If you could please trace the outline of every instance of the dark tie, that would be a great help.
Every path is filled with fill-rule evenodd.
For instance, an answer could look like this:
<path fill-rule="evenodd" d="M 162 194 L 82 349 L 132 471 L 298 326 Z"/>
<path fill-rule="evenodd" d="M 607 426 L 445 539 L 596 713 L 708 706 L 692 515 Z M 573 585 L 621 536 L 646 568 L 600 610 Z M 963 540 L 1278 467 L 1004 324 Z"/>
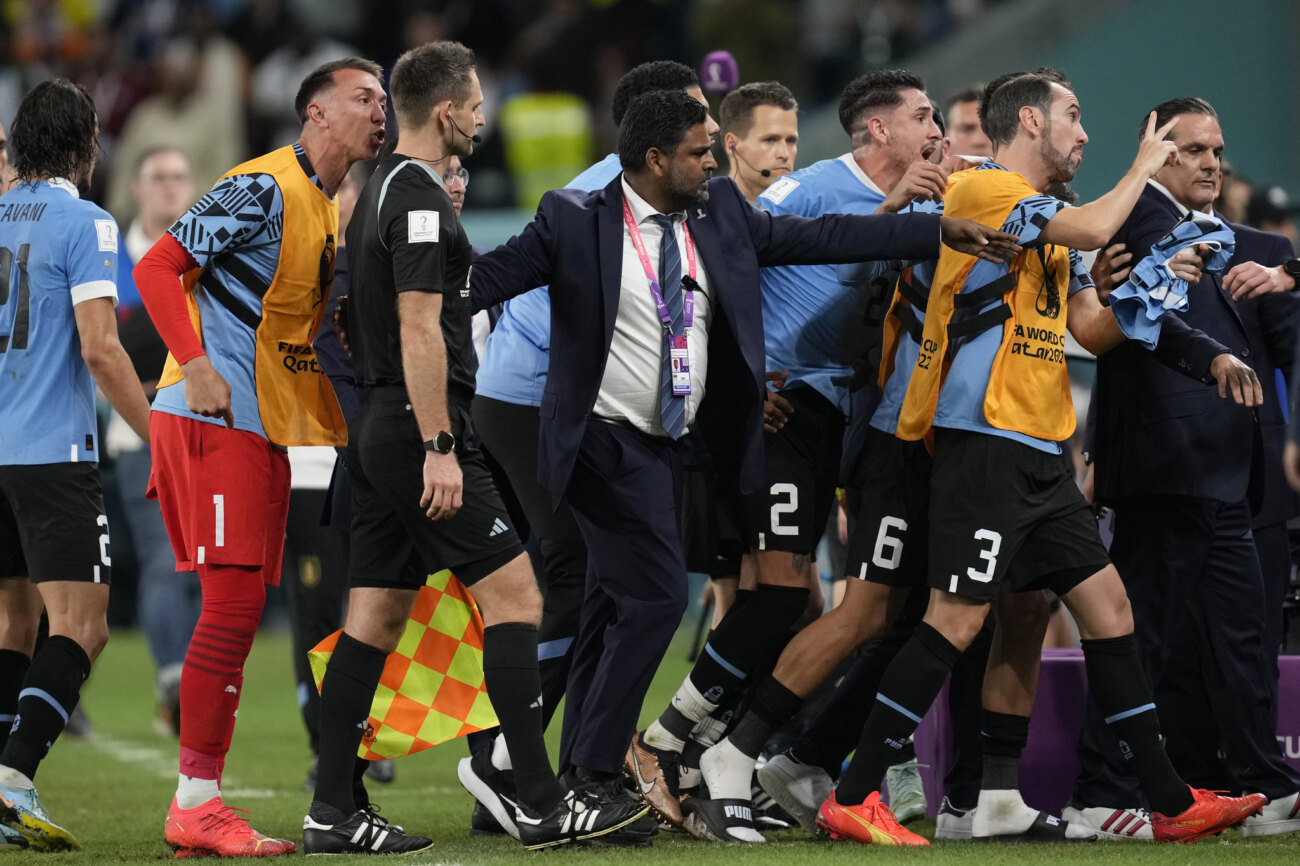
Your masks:
<path fill-rule="evenodd" d="M 683 334 L 683 299 L 681 283 L 681 263 L 678 245 L 674 234 L 672 217 L 665 215 L 657 214 L 652 217 L 662 230 L 658 276 L 666 307 L 672 320 L 672 334 Z M 671 350 L 671 336 L 665 331 L 662 350 L 660 396 L 661 423 L 668 436 L 675 440 L 681 437 L 685 430 L 686 397 L 673 396 L 672 385 Z"/>

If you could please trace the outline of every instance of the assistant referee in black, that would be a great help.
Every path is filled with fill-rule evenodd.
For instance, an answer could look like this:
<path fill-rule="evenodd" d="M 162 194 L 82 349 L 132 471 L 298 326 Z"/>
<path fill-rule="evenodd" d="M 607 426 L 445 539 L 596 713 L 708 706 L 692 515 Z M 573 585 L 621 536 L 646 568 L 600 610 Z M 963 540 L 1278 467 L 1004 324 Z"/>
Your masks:
<path fill-rule="evenodd" d="M 539 848 L 610 833 L 643 813 L 564 790 L 554 774 L 543 741 L 536 633 L 542 606 L 534 575 L 480 452 L 468 446 L 474 381 L 468 277 L 473 251 L 440 179 L 450 157 L 470 155 L 484 116 L 474 54 L 457 42 L 434 42 L 408 51 L 395 64 L 389 86 L 401 131 L 394 153 L 381 159 L 357 203 L 346 237 L 353 259 L 350 325 L 358 378 L 368 398 L 359 428 L 350 430 L 349 469 L 354 486 L 348 618 L 322 684 L 320 760 L 314 799 L 304 825 L 305 853 L 405 853 L 429 847 L 430 839 L 402 832 L 352 800 L 354 758 L 387 655 L 394 650 L 425 574 L 449 568 L 474 596 L 485 622 L 483 662 L 485 681 L 513 762 L 518 832 L 526 847 Z M 405 567 L 413 551 L 424 562 L 424 573 Z"/>

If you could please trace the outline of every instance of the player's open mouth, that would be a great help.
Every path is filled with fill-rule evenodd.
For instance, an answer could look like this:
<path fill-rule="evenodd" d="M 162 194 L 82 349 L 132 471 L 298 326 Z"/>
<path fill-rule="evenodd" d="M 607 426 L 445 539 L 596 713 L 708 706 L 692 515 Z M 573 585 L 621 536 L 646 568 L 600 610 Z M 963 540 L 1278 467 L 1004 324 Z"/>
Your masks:
<path fill-rule="evenodd" d="M 372 137 L 373 137 L 377 145 L 382 145 L 385 140 L 385 136 L 386 134 L 384 129 L 380 129 L 375 132 Z"/>
<path fill-rule="evenodd" d="M 931 145 L 922 149 L 921 154 L 921 159 L 928 161 L 931 157 L 937 148 L 937 145 Z"/>

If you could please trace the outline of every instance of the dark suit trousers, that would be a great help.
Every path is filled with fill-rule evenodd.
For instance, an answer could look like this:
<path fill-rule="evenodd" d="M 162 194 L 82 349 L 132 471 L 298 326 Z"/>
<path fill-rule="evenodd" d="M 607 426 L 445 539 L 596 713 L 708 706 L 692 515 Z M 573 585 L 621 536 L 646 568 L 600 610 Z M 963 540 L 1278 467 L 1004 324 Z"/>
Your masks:
<path fill-rule="evenodd" d="M 1110 554 L 1125 583 L 1132 605 L 1139 651 L 1154 692 L 1171 759 L 1185 776 L 1198 777 L 1216 774 L 1214 754 L 1204 754 L 1204 726 L 1218 728 L 1218 742 L 1233 788 L 1279 798 L 1300 790 L 1300 778 L 1286 766 L 1276 740 L 1277 673 L 1264 639 L 1265 590 L 1251 531 L 1248 504 L 1178 496 L 1131 497 L 1115 504 L 1115 530 Z M 1118 743 L 1091 703 L 1080 741 L 1080 775 L 1075 797 L 1086 805 L 1131 806 L 1141 803 L 1135 782 L 1120 759 Z"/>
<path fill-rule="evenodd" d="M 549 495 L 538 482 L 538 462 L 539 408 L 514 404 L 478 395 L 474 398 L 472 410 L 475 424 L 487 452 L 504 470 L 514 493 L 540 546 L 543 610 L 538 636 L 538 648 L 542 685 L 544 723 L 548 725 L 565 692 L 583 599 L 587 564 L 586 547 L 568 504 L 562 502 L 558 509 L 552 509 Z"/>
<path fill-rule="evenodd" d="M 586 592 L 568 687 L 560 753 L 560 771 L 576 766 L 603 773 L 620 773 L 649 686 L 687 607 L 686 571 L 682 540 L 683 508 L 683 474 L 680 448 L 676 443 L 594 419 L 587 426 L 566 496 L 588 548 Z"/>

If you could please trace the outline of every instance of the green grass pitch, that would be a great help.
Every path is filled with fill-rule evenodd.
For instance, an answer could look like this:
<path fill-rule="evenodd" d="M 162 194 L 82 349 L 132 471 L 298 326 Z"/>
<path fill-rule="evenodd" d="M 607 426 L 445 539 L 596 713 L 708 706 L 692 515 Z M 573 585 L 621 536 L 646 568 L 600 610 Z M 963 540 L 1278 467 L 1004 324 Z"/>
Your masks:
<path fill-rule="evenodd" d="M 472 802 L 456 781 L 455 762 L 465 754 L 463 744 L 455 742 L 398 761 L 397 780 L 390 786 L 371 785 L 372 797 L 392 820 L 435 838 L 434 849 L 396 861 L 416 866 L 538 862 L 684 864 L 790 864 L 918 862 L 963 864 L 1116 863 L 1300 863 L 1300 837 L 1286 836 L 1247 840 L 1236 831 L 1186 847 L 1099 842 L 1088 845 L 990 845 L 942 843 L 920 850 L 877 849 L 811 840 L 800 829 L 769 834 L 769 843 L 761 846 L 709 845 L 678 835 L 660 834 L 649 851 L 593 850 L 529 854 L 510 839 L 471 839 L 466 835 Z M 163 820 L 175 787 L 177 751 L 176 740 L 153 733 L 153 670 L 141 635 L 119 631 L 100 658 L 83 697 L 96 731 L 88 740 L 60 740 L 36 778 L 43 800 L 54 818 L 78 835 L 84 847 L 80 852 L 52 855 L 17 852 L 0 855 L 0 866 L 38 857 L 42 863 L 155 864 L 173 859 L 163 839 Z M 250 810 L 253 824 L 266 833 L 298 840 L 310 795 L 299 789 L 311 759 L 296 704 L 287 636 L 266 631 L 259 635 L 248 664 L 239 721 L 226 769 L 225 794 L 228 804 Z M 688 670 L 681 643 L 671 649 L 651 692 L 642 721 L 650 720 Z M 329 857 L 331 864 L 372 863 L 373 857 Z M 934 831 L 931 821 L 912 826 L 927 837 Z"/>

